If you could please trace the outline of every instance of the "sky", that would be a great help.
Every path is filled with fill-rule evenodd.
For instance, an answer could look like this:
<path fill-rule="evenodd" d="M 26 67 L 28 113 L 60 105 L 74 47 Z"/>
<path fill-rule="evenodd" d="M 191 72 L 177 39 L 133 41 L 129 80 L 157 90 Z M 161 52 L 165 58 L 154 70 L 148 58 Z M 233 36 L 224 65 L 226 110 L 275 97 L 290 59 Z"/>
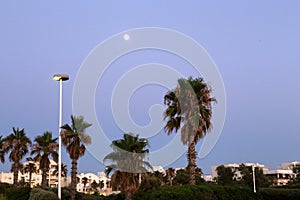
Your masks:
<path fill-rule="evenodd" d="M 59 85 L 51 79 L 54 73 L 67 73 L 71 79 L 63 84 L 63 123 L 70 123 L 70 115 L 73 114 L 72 105 L 75 81 L 84 62 L 95 48 L 112 36 L 128 30 L 146 27 L 158 27 L 177 31 L 190 37 L 205 49 L 217 67 L 223 80 L 226 93 L 226 116 L 223 129 L 217 143 L 209 154 L 201 159 L 197 158 L 197 164 L 206 174 L 210 173 L 212 165 L 231 163 L 256 162 L 264 164 L 272 169 L 284 162 L 299 160 L 300 120 L 300 95 L 299 90 L 300 58 L 299 54 L 300 38 L 300 24 L 299 1 L 229 1 L 149 1 L 55 1 L 0 1 L 0 67 L 1 71 L 0 88 L 1 99 L 0 126 L 0 134 L 6 136 L 12 132 L 12 127 L 24 128 L 31 140 L 46 131 L 50 131 L 57 136 L 58 128 Z M 115 85 L 121 77 L 135 67 L 147 63 L 161 63 L 179 71 L 185 76 L 193 76 L 197 74 L 188 63 L 177 56 L 164 51 L 145 49 L 124 55 L 113 62 L 98 83 L 95 93 L 95 111 L 99 122 L 103 124 L 104 131 L 110 140 L 119 139 L 123 133 L 114 120 L 110 107 L 112 91 Z M 150 84 L 135 91 L 127 101 L 132 118 L 137 124 L 144 125 L 151 123 L 147 111 L 154 104 L 163 104 L 163 96 L 168 90 L 156 84 Z M 85 156 L 79 159 L 78 172 L 94 172 L 103 171 L 104 166 L 88 151 Z M 150 151 L 164 147 L 175 135 L 168 136 L 163 131 L 150 139 Z M 166 167 L 185 167 L 187 163 L 185 153 L 179 158 Z M 63 149 L 62 161 L 71 167 L 71 162 Z M 0 171 L 9 171 L 11 163 L 0 164 Z M 106 147 L 99 147 L 100 153 Z M 201 143 L 197 147 L 198 151 Z"/>

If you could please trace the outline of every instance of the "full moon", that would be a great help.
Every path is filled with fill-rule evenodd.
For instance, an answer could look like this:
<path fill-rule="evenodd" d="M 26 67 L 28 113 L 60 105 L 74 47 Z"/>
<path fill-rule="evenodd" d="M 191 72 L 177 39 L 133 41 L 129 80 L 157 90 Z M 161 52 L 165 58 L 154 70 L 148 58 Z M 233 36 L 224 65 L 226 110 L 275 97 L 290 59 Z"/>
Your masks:
<path fill-rule="evenodd" d="M 123 39 L 127 41 L 128 39 L 129 41 L 130 37 L 128 34 L 124 34 L 123 37 Z"/>

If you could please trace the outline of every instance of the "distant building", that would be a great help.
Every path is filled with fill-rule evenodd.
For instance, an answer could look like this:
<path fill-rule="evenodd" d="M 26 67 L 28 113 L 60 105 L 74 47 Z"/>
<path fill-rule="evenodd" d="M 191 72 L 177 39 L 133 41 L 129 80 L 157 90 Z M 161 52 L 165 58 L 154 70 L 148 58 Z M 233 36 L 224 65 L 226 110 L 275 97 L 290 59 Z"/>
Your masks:
<path fill-rule="evenodd" d="M 290 169 L 278 169 L 274 170 L 270 170 L 265 172 L 264 174 L 268 177 L 272 178 L 273 182 L 273 186 L 280 186 L 287 185 L 287 184 L 290 180 L 291 179 L 296 177 L 296 174 Z"/>
<path fill-rule="evenodd" d="M 281 165 L 277 167 L 277 169 L 292 170 L 293 170 L 294 167 L 300 167 L 300 162 L 298 161 L 295 161 L 291 162 L 285 162 L 281 164 Z"/>
<path fill-rule="evenodd" d="M 214 181 L 212 175 L 203 175 L 202 178 L 207 182 L 213 182 Z"/>
<path fill-rule="evenodd" d="M 151 172 L 153 172 L 157 171 L 163 174 L 165 174 L 165 171 L 162 166 L 153 166 L 152 169 L 148 170 Z"/>
<path fill-rule="evenodd" d="M 35 164 L 37 171 L 36 173 L 32 173 L 31 182 L 30 187 L 38 186 L 41 185 L 42 179 L 42 172 L 43 171 L 39 170 L 39 162 L 28 161 L 23 163 L 23 166 L 25 166 L 31 162 Z M 57 182 L 58 178 L 56 175 L 53 175 L 54 170 L 55 171 L 57 164 L 57 163 L 50 159 L 50 168 L 46 178 L 50 187 L 57 187 L 58 181 Z M 12 172 L 4 173 L 6 172 L 1 172 L 0 177 L 0 182 L 6 183 L 13 184 L 13 174 Z M 29 173 L 23 173 L 19 172 L 18 177 L 18 182 L 23 182 L 29 184 L 30 180 L 29 179 Z M 68 186 L 69 184 L 68 179 L 66 178 L 62 178 L 62 187 Z"/>
<path fill-rule="evenodd" d="M 1 172 L 0 177 L 0 183 L 4 183 L 13 184 L 13 173 L 9 172 L 8 173 L 6 172 Z"/>
<path fill-rule="evenodd" d="M 250 167 L 255 166 L 253 167 L 258 168 L 262 170 L 263 172 L 264 173 L 270 170 L 269 169 L 269 168 L 262 164 L 256 163 L 242 163 L 238 164 L 235 163 L 231 164 L 224 164 L 223 166 L 226 167 L 231 168 L 235 173 L 233 178 L 236 180 L 241 180 L 242 176 L 241 172 L 237 169 L 241 166 L 240 165 L 244 164 L 245 166 Z M 222 165 L 219 165 L 217 166 L 212 166 L 212 178 L 213 180 L 218 176 L 217 172 L 216 168 L 217 169 L 218 166 L 220 166 Z"/>
<path fill-rule="evenodd" d="M 92 187 L 92 183 L 95 181 L 99 186 L 97 189 L 98 192 L 103 195 L 108 195 L 112 193 L 111 184 L 111 180 L 109 177 L 108 178 L 104 172 L 98 172 L 98 175 L 96 175 L 92 173 L 88 173 L 84 174 L 84 173 L 77 174 L 77 184 L 76 189 L 78 192 L 87 193 L 94 193 L 94 189 Z M 87 180 L 86 184 L 84 186 L 84 178 L 88 179 Z M 103 187 L 100 188 L 101 181 L 103 183 Z"/>

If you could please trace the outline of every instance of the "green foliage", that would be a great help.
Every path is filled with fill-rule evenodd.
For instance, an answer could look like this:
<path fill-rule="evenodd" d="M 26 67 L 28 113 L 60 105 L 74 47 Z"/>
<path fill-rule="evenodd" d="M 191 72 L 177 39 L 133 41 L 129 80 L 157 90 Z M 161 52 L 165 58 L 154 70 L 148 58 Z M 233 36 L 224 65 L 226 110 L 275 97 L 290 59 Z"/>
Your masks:
<path fill-rule="evenodd" d="M 179 169 L 181 170 L 177 170 L 176 175 L 173 181 L 173 184 L 176 185 L 185 185 L 189 183 L 189 175 L 188 171 L 184 169 Z"/>
<path fill-rule="evenodd" d="M 194 199 L 201 200 L 251 200 L 260 199 L 258 195 L 253 194 L 252 191 L 246 188 L 241 188 L 230 186 L 225 186 L 209 185 L 211 186 L 204 185 L 198 186 L 200 185 L 187 185 L 185 186 L 172 186 L 174 187 L 166 186 L 159 188 L 161 189 L 145 192 L 140 191 L 136 194 L 133 199 L 136 200 L 170 200 L 168 199 L 177 200 L 196 200 Z"/>
<path fill-rule="evenodd" d="M 262 188 L 259 193 L 261 194 L 263 200 L 299 200 L 300 194 L 300 189 L 289 189 L 271 188 Z"/>
<path fill-rule="evenodd" d="M 216 169 L 218 176 L 216 180 L 218 184 L 223 185 L 232 185 L 234 181 L 233 179 L 234 175 L 235 172 L 229 167 L 226 167 L 223 165 L 219 166 Z"/>
<path fill-rule="evenodd" d="M 5 195 L 0 193 L 0 200 L 8 200 L 6 196 Z"/>
<path fill-rule="evenodd" d="M 239 168 L 240 172 L 241 172 L 242 178 L 240 183 L 251 188 L 253 188 L 253 173 L 252 166 L 246 166 L 243 164 L 241 164 Z M 265 187 L 269 187 L 271 184 L 271 179 L 270 179 L 264 175 L 262 170 L 256 167 L 255 168 L 254 173 L 255 171 L 255 177 L 256 187 L 258 188 Z"/>
<path fill-rule="evenodd" d="M 31 188 L 27 187 L 10 187 L 5 189 L 4 194 L 7 198 L 7 200 L 27 200 L 29 199 L 29 195 L 31 190 Z"/>
<path fill-rule="evenodd" d="M 287 185 L 291 186 L 294 186 L 299 188 L 300 184 L 300 166 L 294 166 L 293 169 L 293 171 L 296 175 L 296 177 L 290 179 L 289 184 Z"/>
<path fill-rule="evenodd" d="M 32 189 L 30 193 L 30 197 L 29 200 L 59 200 L 56 193 L 50 191 L 44 190 L 40 188 L 36 188 Z"/>
<path fill-rule="evenodd" d="M 140 190 L 145 191 L 155 190 L 159 188 L 161 186 L 162 182 L 159 178 L 155 177 L 148 177 L 143 180 L 142 180 L 141 184 L 139 188 Z"/>

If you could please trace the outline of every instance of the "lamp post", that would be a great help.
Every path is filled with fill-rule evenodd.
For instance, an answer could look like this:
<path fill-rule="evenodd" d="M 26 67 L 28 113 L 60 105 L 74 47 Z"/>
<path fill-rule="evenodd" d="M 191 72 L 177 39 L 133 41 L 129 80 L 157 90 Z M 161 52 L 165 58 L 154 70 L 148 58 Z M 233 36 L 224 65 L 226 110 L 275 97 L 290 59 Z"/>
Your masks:
<path fill-rule="evenodd" d="M 59 138 L 58 136 L 59 142 L 58 159 L 58 198 L 61 199 L 61 142 L 61 136 L 60 131 L 61 133 L 62 119 L 62 82 L 65 81 L 69 80 L 69 76 L 65 74 L 56 74 L 53 76 L 53 80 L 58 81 L 59 81 L 60 85 L 59 99 Z"/>
<path fill-rule="evenodd" d="M 256 192 L 256 187 L 255 174 L 255 167 L 253 163 L 252 167 L 253 181 L 253 190 L 255 194 Z"/>

